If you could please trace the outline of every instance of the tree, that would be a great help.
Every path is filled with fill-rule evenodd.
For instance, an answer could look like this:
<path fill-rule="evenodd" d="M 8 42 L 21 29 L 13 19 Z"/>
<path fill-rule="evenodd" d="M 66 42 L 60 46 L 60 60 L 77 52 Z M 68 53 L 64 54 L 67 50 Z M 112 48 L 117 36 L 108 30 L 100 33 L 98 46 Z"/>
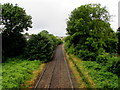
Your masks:
<path fill-rule="evenodd" d="M 2 25 L 4 25 L 4 29 L 2 30 L 3 50 L 2 49 L 3 56 L 16 56 L 21 54 L 22 52 L 23 54 L 23 48 L 24 48 L 26 43 L 25 39 L 21 33 L 22 32 L 25 30 L 29 30 L 27 29 L 32 27 L 31 25 L 32 23 L 31 18 L 32 20 L 31 16 L 27 15 L 24 9 L 20 7 L 17 5 L 14 6 L 13 4 L 7 3 L 3 5 L 2 6 Z"/>
<path fill-rule="evenodd" d="M 32 21 L 31 20 L 31 16 L 27 15 L 24 9 L 20 7 L 16 6 L 18 5 L 13 6 L 13 4 L 8 3 L 3 5 L 2 6 L 2 22 L 4 26 L 5 24 L 5 28 L 4 32 L 8 34 L 13 33 L 18 33 L 23 32 L 24 28 L 26 30 L 28 30 L 29 26 L 31 29 L 32 25 L 31 27 Z"/>
<path fill-rule="evenodd" d="M 1 33 L 3 28 L 2 27 L 2 5 L 0 3 L 0 33 Z"/>
<path fill-rule="evenodd" d="M 67 22 L 67 34 L 70 35 L 70 45 L 75 48 L 75 49 L 74 53 L 81 57 L 85 57 L 86 60 L 91 59 L 95 60 L 96 56 L 103 53 L 109 49 L 110 47 L 110 50 L 108 52 L 113 52 L 111 50 L 113 49 L 114 45 L 111 45 L 114 43 L 118 42 L 116 41 L 118 40 L 114 40 L 114 32 L 110 26 L 109 19 L 110 21 L 110 16 L 108 11 L 107 11 L 106 7 L 101 7 L 101 5 L 99 4 L 85 4 L 87 5 L 83 5 L 77 8 L 72 11 Z M 110 42 L 108 43 L 106 43 L 108 41 Z M 109 48 L 106 48 L 108 47 L 109 45 Z M 111 44 L 111 42 L 113 43 Z M 109 37 L 109 40 L 108 39 Z M 116 50 L 116 47 L 115 48 Z"/>
<path fill-rule="evenodd" d="M 50 60 L 51 57 L 55 48 L 59 43 L 55 43 L 58 41 L 59 41 L 54 35 L 50 34 L 45 30 L 43 30 L 43 31 L 39 33 L 36 35 L 31 35 L 31 37 L 28 41 L 27 43 L 27 47 L 25 49 L 25 55 L 24 53 L 25 57 L 26 58 L 32 60 L 42 60 L 40 61 Z"/>
<path fill-rule="evenodd" d="M 117 31 L 118 33 L 118 54 L 120 54 L 120 26 Z"/>
<path fill-rule="evenodd" d="M 99 4 L 86 4 L 88 5 L 83 5 L 77 8 L 72 11 L 67 22 L 67 32 L 69 35 L 73 35 L 74 33 L 82 31 L 80 32 L 83 33 L 84 31 L 84 34 L 90 33 L 88 32 L 96 28 L 96 25 L 94 26 L 95 23 L 98 24 L 100 23 L 98 22 L 103 22 L 103 25 L 105 21 L 106 25 L 108 20 L 109 22 L 110 16 L 107 10 L 106 11 L 106 7 L 101 8 L 101 5 Z M 97 21 L 98 23 L 96 23 Z"/>

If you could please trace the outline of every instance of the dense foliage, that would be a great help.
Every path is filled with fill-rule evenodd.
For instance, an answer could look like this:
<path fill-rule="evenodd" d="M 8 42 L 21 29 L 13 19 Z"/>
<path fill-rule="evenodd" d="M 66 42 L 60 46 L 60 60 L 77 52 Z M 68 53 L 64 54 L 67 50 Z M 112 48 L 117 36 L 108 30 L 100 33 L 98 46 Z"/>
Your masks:
<path fill-rule="evenodd" d="M 117 49 L 118 41 L 116 33 L 112 30 L 108 21 L 110 16 L 108 12 L 105 7 L 101 7 L 101 5 L 99 4 L 86 4 L 88 5 L 83 5 L 77 8 L 72 11 L 70 16 L 67 22 L 67 32 L 69 36 L 65 39 L 65 42 L 67 42 L 67 47 L 69 47 L 70 52 L 72 52 L 85 60 L 95 60 L 96 56 L 105 52 L 114 53 L 112 52 L 117 52 Z"/>
<path fill-rule="evenodd" d="M 31 16 L 27 15 L 24 9 L 16 5 L 14 7 L 13 4 L 7 3 L 3 5 L 2 6 L 2 22 L 4 26 L 5 24 L 4 33 L 5 31 L 8 35 L 9 34 L 13 32 L 20 33 L 18 32 L 23 32 L 24 30 L 28 30 L 29 27 L 31 27 L 32 21 L 31 20 Z"/>
<path fill-rule="evenodd" d="M 28 30 L 28 28 L 31 28 L 32 21 L 31 20 L 31 16 L 27 15 L 24 9 L 16 5 L 14 6 L 13 4 L 7 3 L 3 5 L 2 6 L 2 24 L 4 27 L 2 30 L 2 42 L 3 40 L 2 44 L 3 48 L 2 47 L 3 61 L 5 60 L 5 57 L 10 57 L 17 56 L 23 53 L 23 48 L 24 48 L 26 44 L 26 40 L 25 39 L 21 33 L 22 32 L 25 30 Z"/>
<path fill-rule="evenodd" d="M 28 30 L 28 28 L 31 28 L 32 21 L 31 20 L 31 16 L 27 15 L 24 9 L 20 7 L 17 5 L 14 6 L 13 4 L 7 3 L 8 4 L 0 5 L 0 8 L 2 5 L 2 22 L 0 22 L 0 23 L 5 27 L 0 30 L 2 34 L 2 55 L 3 55 L 2 58 L 3 62 L 2 63 L 2 75 L 1 72 L 1 67 L 0 70 L 0 81 L 2 76 L 2 88 L 14 88 L 19 90 L 19 89 L 23 83 L 24 84 L 26 80 L 30 79 L 33 71 L 39 69 L 40 64 L 41 66 L 42 61 L 44 62 L 50 60 L 57 45 L 62 43 L 61 39 L 58 38 L 51 34 L 50 34 L 46 31 L 45 30 L 36 35 L 37 34 L 30 35 L 27 33 L 23 34 L 21 33 L 25 30 Z M 29 38 L 24 38 L 27 36 Z M 1 81 L 0 84 L 1 86 Z M 31 60 L 33 61 L 30 61 Z"/>
<path fill-rule="evenodd" d="M 45 60 L 50 59 L 56 46 L 61 43 L 61 40 L 51 34 L 50 35 L 47 31 L 43 31 L 41 32 L 37 35 L 28 35 L 30 38 L 31 39 L 27 41 L 25 38 L 26 37 L 22 34 L 20 33 L 24 31 L 24 30 L 28 30 L 28 28 L 31 28 L 32 21 L 31 20 L 31 16 L 27 15 L 24 9 L 20 7 L 17 5 L 14 6 L 13 4 L 7 3 L 3 5 L 2 6 L 2 25 L 4 25 L 4 27 L 2 31 L 2 37 L 3 43 L 2 41 L 3 47 L 2 51 L 3 57 L 3 62 L 5 62 L 6 58 L 19 56 L 20 55 L 24 55 L 25 58 L 32 60 L 37 59 L 41 60 Z"/>
<path fill-rule="evenodd" d="M 118 32 L 117 36 L 118 34 L 118 52 L 120 56 L 120 26 L 117 31 Z"/>
<path fill-rule="evenodd" d="M 106 65 L 103 65 L 98 63 L 94 61 L 83 61 L 72 55 L 68 55 L 70 56 L 70 60 L 75 64 L 75 66 L 80 74 L 84 81 L 85 82 L 86 82 L 88 88 L 93 88 L 91 84 L 91 81 L 89 79 L 90 77 L 88 76 L 90 75 L 91 77 L 95 84 L 95 85 L 94 89 L 95 87 L 97 88 L 101 88 L 107 90 L 111 88 L 118 88 L 118 76 L 106 70 L 110 68 L 110 67 L 108 67 L 112 65 L 108 65 L 111 63 L 106 63 Z M 118 57 L 114 57 L 112 58 L 116 58 Z M 88 73 L 89 75 L 88 75 L 85 74 Z M 111 68 L 113 71 L 114 69 Z M 106 66 L 107 64 L 107 68 Z"/>
<path fill-rule="evenodd" d="M 27 43 L 27 47 L 25 49 L 25 57 L 31 60 L 35 60 L 33 59 L 40 60 L 44 60 L 42 61 L 46 60 L 49 60 L 52 56 L 54 50 L 57 45 L 61 43 L 61 40 L 56 38 L 54 35 L 50 34 L 46 31 L 45 30 L 36 35 L 31 35 L 31 37 L 28 41 Z"/>
<path fill-rule="evenodd" d="M 96 61 L 97 56 L 102 55 L 104 55 L 105 52 L 110 53 L 116 53 L 118 48 L 118 41 L 116 33 L 111 29 L 109 22 L 109 18 L 110 16 L 108 12 L 105 7 L 101 7 L 101 5 L 99 4 L 86 4 L 88 5 L 83 5 L 72 11 L 68 21 L 67 22 L 67 31 L 69 35 L 69 36 L 65 38 L 66 45 L 65 46 L 66 50 L 70 53 L 72 53 L 76 55 L 84 60 L 89 61 L 87 60 Z"/>
<path fill-rule="evenodd" d="M 108 89 L 113 88 L 118 88 L 118 76 L 110 72 L 106 71 L 107 68 L 104 66 L 97 63 L 93 61 L 83 61 L 83 64 L 85 68 L 89 70 L 89 74 L 92 78 L 95 83 L 97 88 L 104 88 Z"/>
<path fill-rule="evenodd" d="M 96 62 L 103 66 L 105 66 L 105 70 L 113 73 L 118 75 L 119 77 L 120 75 L 119 71 L 120 73 L 120 57 L 115 56 L 111 55 L 108 53 L 104 53 L 104 55 L 100 55 L 96 57 Z"/>
<path fill-rule="evenodd" d="M 117 54 L 118 51 L 119 53 L 119 43 L 118 45 L 119 39 L 119 28 L 117 33 L 113 31 L 110 25 L 109 21 L 110 17 L 109 13 L 104 6 L 102 8 L 100 4 L 85 4 L 87 5 L 83 5 L 77 8 L 72 11 L 67 22 L 67 34 L 70 36 L 68 36 L 64 39 L 65 41 L 65 48 L 67 52 L 67 53 L 71 53 L 77 56 L 82 59 L 85 63 L 85 65 L 90 71 L 90 73 L 89 73 L 95 82 L 99 84 L 98 86 L 100 86 L 106 88 L 117 88 L 118 86 L 116 82 L 118 81 L 118 77 L 120 76 L 119 71 L 120 73 L 120 58 Z M 109 84 L 104 85 L 106 82 L 110 84 L 108 85 Z M 102 81 L 103 79 L 103 83 Z M 115 83 L 112 83 L 113 82 Z"/>
<path fill-rule="evenodd" d="M 15 58 L 11 58 L 9 57 L 6 62 L 2 63 L 2 74 L 1 73 L 0 78 L 1 80 L 1 75 L 2 75 L 2 88 L 20 88 L 22 84 L 24 84 L 26 80 L 27 80 L 32 77 L 31 76 L 33 71 L 39 69 L 40 64 L 43 62 L 50 60 L 57 45 L 62 43 L 62 42 L 59 38 L 54 36 L 55 35 L 50 34 L 46 31 L 45 30 L 36 35 L 35 34 L 30 36 L 30 38 L 27 42 L 26 45 L 27 45 L 24 50 L 24 55 L 22 55 L 22 57 L 19 56 Z M 17 40 L 17 36 L 13 39 Z M 20 45 L 16 45 L 16 46 L 20 46 L 21 44 Z M 25 43 L 23 42 L 21 41 L 21 43 Z M 31 60 L 33 61 L 30 61 Z"/>
<path fill-rule="evenodd" d="M 9 59 L 4 63 L 2 65 L 2 86 L 3 90 L 5 88 L 14 88 L 18 89 L 16 88 L 21 88 L 21 85 L 25 83 L 25 81 L 30 79 L 33 71 L 39 69 L 39 67 L 42 62 L 36 60 L 32 61 L 24 60 L 15 58 L 11 58 Z"/>
<path fill-rule="evenodd" d="M 23 53 L 24 52 L 24 48 L 26 45 L 26 40 L 23 36 L 22 34 L 18 33 L 17 34 L 13 33 L 12 33 L 8 36 L 7 37 L 6 33 L 2 33 L 2 41 L 3 39 L 2 44 L 3 48 L 2 46 L 3 61 L 3 63 L 5 58 L 3 57 L 10 57 L 17 56 Z"/>

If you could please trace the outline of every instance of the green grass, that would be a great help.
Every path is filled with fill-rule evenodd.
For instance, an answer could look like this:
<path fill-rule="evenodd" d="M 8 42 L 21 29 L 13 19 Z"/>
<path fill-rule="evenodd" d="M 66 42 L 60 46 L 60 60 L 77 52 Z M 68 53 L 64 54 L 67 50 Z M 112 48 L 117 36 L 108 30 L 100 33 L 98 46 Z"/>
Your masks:
<path fill-rule="evenodd" d="M 2 88 L 21 88 L 21 85 L 25 83 L 25 81 L 31 78 L 32 76 L 32 72 L 35 70 L 39 69 L 39 67 L 42 63 L 42 62 L 37 60 L 31 61 L 19 59 L 14 58 L 10 58 L 7 62 L 3 63 L 2 64 Z"/>
<path fill-rule="evenodd" d="M 81 78 L 82 76 L 84 82 L 86 83 L 86 87 L 89 88 L 94 88 L 93 86 L 95 86 L 95 88 L 101 88 L 107 89 L 112 88 L 118 88 L 118 77 L 117 75 L 107 71 L 106 68 L 107 70 L 107 66 L 99 64 L 95 61 L 83 61 L 75 56 L 74 55 L 70 55 L 72 61 L 75 65 L 78 71 L 81 75 Z M 93 81 L 94 83 L 92 84 L 91 82 Z M 91 78 L 92 80 L 92 81 L 90 80 Z M 88 72 L 88 76 L 87 74 Z"/>
<path fill-rule="evenodd" d="M 99 64 L 94 61 L 83 61 L 82 60 L 83 64 L 88 71 L 89 69 L 89 74 L 92 78 L 93 80 L 96 84 L 97 88 L 118 88 L 118 76 L 117 75 L 107 71 L 106 68 L 106 66 L 103 66 Z"/>
<path fill-rule="evenodd" d="M 79 73 L 80 77 L 81 77 L 83 82 L 81 83 L 84 83 L 86 89 L 87 88 L 95 88 L 96 86 L 94 82 L 93 82 L 91 78 L 88 74 L 88 70 L 86 70 L 86 69 L 83 65 L 83 64 L 82 60 L 73 55 L 69 55 L 70 57 L 70 59 L 74 64 L 76 68 Z"/>

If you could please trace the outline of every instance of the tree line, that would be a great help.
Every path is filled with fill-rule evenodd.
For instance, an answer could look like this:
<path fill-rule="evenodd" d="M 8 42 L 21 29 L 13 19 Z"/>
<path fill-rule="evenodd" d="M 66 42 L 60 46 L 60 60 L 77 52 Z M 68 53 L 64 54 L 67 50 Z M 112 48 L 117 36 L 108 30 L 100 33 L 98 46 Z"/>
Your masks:
<path fill-rule="evenodd" d="M 24 8 L 19 7 L 17 4 L 15 5 L 9 3 L 5 3 L 7 4 L 0 5 L 1 8 L 2 6 L 2 14 L 1 19 L 2 17 L 1 24 L 2 25 L 4 26 L 1 31 L 2 37 L 2 59 L 4 63 L 7 59 L 7 58 L 16 57 L 20 57 L 31 60 L 48 60 L 52 54 L 56 46 L 61 43 L 61 40 L 53 35 L 48 33 L 46 30 L 44 30 L 38 34 L 34 35 L 36 34 L 31 35 L 31 38 L 27 41 L 23 34 L 21 34 L 25 31 L 28 31 L 29 28 L 32 28 L 32 17 L 29 15 L 27 15 L 24 9 Z"/>
<path fill-rule="evenodd" d="M 67 32 L 68 36 L 65 39 L 65 48 L 68 53 L 71 53 L 78 56 L 78 57 L 83 59 L 85 61 L 95 61 L 98 63 L 105 65 L 107 64 L 109 68 L 108 67 L 109 71 L 110 71 L 119 75 L 120 61 L 120 59 L 118 58 L 114 58 L 113 60 L 112 54 L 120 54 L 119 52 L 120 48 L 120 35 L 119 28 L 117 32 L 116 32 L 110 27 L 110 23 L 109 23 L 111 15 L 110 17 L 110 15 L 106 8 L 107 7 L 101 7 L 101 5 L 99 4 L 85 4 L 87 5 L 82 5 L 79 7 L 74 9 L 71 13 L 67 22 Z M 114 70 L 112 69 L 114 66 Z"/>

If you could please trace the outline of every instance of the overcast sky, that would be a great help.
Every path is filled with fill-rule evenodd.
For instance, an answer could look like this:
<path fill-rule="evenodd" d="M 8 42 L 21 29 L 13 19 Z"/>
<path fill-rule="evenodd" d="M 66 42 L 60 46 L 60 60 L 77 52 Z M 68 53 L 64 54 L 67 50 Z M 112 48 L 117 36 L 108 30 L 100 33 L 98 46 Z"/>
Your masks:
<path fill-rule="evenodd" d="M 1 3 L 3 4 L 8 2 L 14 4 L 19 4 L 17 5 L 25 9 L 27 14 L 32 16 L 32 20 L 33 24 L 32 23 L 33 28 L 29 29 L 28 33 L 29 32 L 31 34 L 36 34 L 43 30 L 47 30 L 51 33 L 58 36 L 62 36 L 66 35 L 66 19 L 68 19 L 68 17 L 71 11 L 80 6 L 85 4 L 94 3 L 99 3 L 103 6 L 106 6 L 108 11 L 109 11 L 112 16 L 113 14 L 113 17 L 111 19 L 111 26 L 115 31 L 118 27 L 118 1 L 120 1 L 120 0 L 0 0 Z"/>

